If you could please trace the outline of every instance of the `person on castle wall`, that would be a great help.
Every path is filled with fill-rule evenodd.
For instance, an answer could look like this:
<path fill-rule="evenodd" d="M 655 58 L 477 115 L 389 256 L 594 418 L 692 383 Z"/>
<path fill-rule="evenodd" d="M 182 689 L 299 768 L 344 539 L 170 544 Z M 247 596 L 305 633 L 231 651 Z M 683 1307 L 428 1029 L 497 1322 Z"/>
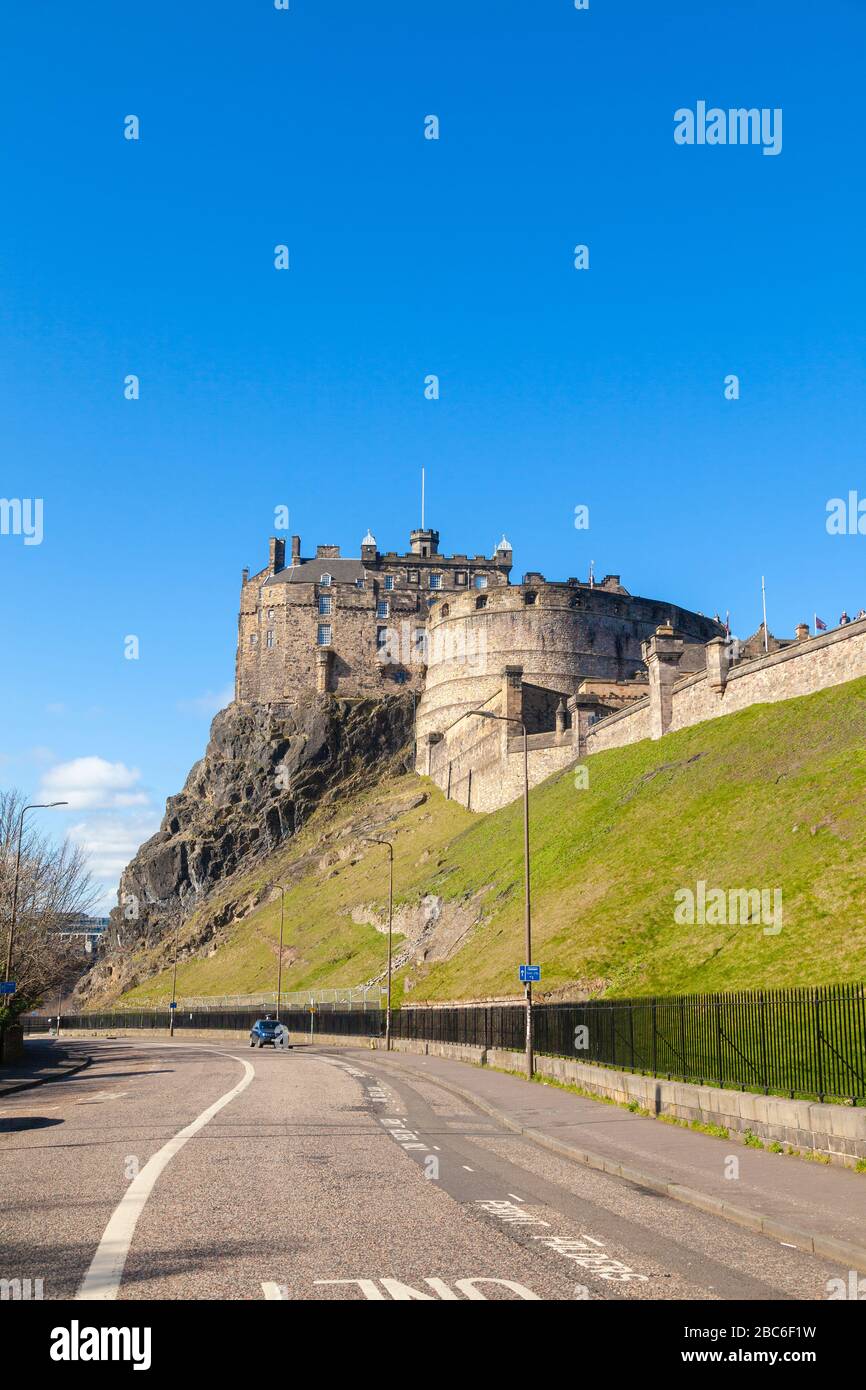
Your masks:
<path fill-rule="evenodd" d="M 839 625 L 842 626 L 847 625 L 851 621 L 847 613 L 844 609 L 839 620 Z"/>
<path fill-rule="evenodd" d="M 862 607 L 857 613 L 854 621 L 858 621 L 866 617 L 866 611 Z"/>

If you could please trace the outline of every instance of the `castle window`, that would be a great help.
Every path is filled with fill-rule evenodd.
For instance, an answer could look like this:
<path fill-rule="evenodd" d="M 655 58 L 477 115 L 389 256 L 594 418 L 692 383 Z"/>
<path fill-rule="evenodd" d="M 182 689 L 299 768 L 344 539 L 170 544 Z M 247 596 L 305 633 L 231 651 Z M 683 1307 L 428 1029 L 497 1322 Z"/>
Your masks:
<path fill-rule="evenodd" d="M 385 575 L 384 586 L 386 591 L 392 591 L 394 588 L 394 577 L 391 575 Z"/>
<path fill-rule="evenodd" d="M 274 618 L 274 610 L 270 607 L 267 611 L 267 621 L 272 622 Z"/>
<path fill-rule="evenodd" d="M 458 571 L 455 575 L 455 583 L 460 586 L 465 586 L 467 582 L 467 577 L 466 572 Z"/>
<path fill-rule="evenodd" d="M 267 648 L 273 648 L 275 635 L 273 629 L 268 629 L 266 636 L 266 644 Z"/>
<path fill-rule="evenodd" d="M 317 645 L 323 647 L 327 647 L 331 645 L 332 641 L 332 624 L 319 624 L 317 628 Z"/>
<path fill-rule="evenodd" d="M 474 577 L 474 587 L 479 590 L 488 588 L 488 579 L 486 575 L 482 574 L 479 574 Z"/>
<path fill-rule="evenodd" d="M 376 630 L 376 647 L 377 653 L 381 653 L 386 649 L 388 640 L 387 636 L 388 632 L 388 628 L 384 626 L 378 626 Z"/>
<path fill-rule="evenodd" d="M 414 637 L 414 652 L 417 660 L 422 661 L 426 661 L 426 629 L 420 628 L 415 630 Z"/>
<path fill-rule="evenodd" d="M 477 598 L 475 602 L 476 611 L 487 607 L 487 596 L 483 596 Z"/>
<path fill-rule="evenodd" d="M 355 581 L 355 586 L 357 590 L 363 590 L 365 586 L 365 582 L 364 579 L 359 577 Z"/>
<path fill-rule="evenodd" d="M 320 577 L 320 584 L 328 588 L 332 583 L 332 576 L 328 573 L 323 573 Z"/>
<path fill-rule="evenodd" d="M 525 604 L 530 605 L 535 604 L 537 596 L 536 592 L 528 592 L 524 594 L 524 600 Z"/>
<path fill-rule="evenodd" d="M 320 615 L 331 615 L 333 600 L 331 595 L 320 595 L 318 598 L 318 611 Z"/>
<path fill-rule="evenodd" d="M 410 583 L 418 583 L 419 579 L 419 571 L 414 569 L 409 569 L 407 572 L 407 581 Z"/>
<path fill-rule="evenodd" d="M 376 614 L 377 618 L 388 618 L 390 610 L 389 600 L 378 600 Z"/>
<path fill-rule="evenodd" d="M 251 647 L 255 647 L 257 645 L 258 637 L 258 633 L 251 633 L 249 641 Z"/>
<path fill-rule="evenodd" d="M 441 617 L 444 618 L 449 616 L 450 609 L 448 603 L 443 604 L 439 611 Z"/>
<path fill-rule="evenodd" d="M 438 573 L 429 573 L 429 588 L 432 590 L 437 590 L 441 588 L 442 582 L 442 575 Z"/>

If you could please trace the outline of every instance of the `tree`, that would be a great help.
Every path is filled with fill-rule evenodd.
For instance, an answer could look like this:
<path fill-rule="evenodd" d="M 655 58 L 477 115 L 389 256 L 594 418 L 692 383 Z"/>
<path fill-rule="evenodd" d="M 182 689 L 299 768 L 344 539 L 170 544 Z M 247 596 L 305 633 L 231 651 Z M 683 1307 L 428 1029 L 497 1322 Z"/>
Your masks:
<path fill-rule="evenodd" d="M 73 941 L 61 941 L 60 934 L 72 919 L 91 911 L 99 895 L 88 872 L 83 849 L 67 840 L 60 846 L 52 844 L 39 833 L 32 819 L 24 818 L 23 826 L 11 974 L 17 985 L 16 995 L 0 1000 L 0 1027 L 14 1020 L 19 1014 L 39 1003 L 44 996 L 69 989 L 82 970 L 80 948 Z M 19 828 L 26 799 L 18 790 L 0 791 L 0 953 L 0 966 L 5 964 L 11 926 Z"/>

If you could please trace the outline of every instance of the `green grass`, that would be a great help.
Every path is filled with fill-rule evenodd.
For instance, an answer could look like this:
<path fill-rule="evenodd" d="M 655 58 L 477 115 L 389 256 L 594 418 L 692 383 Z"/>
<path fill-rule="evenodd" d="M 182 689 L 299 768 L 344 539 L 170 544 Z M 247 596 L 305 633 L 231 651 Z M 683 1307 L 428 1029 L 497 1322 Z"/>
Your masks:
<path fill-rule="evenodd" d="M 531 818 L 534 959 L 542 964 L 542 995 L 582 991 L 617 996 L 811 984 L 866 979 L 863 883 L 866 861 L 866 678 L 812 696 L 748 710 L 652 741 L 588 758 L 589 789 L 577 790 L 570 770 L 557 775 L 531 793 Z M 188 941 L 222 902 L 297 874 L 298 880 L 286 895 L 284 989 L 357 984 L 381 970 L 385 957 L 385 936 L 350 914 L 366 903 L 385 913 L 388 869 L 385 853 L 361 841 L 359 825 L 380 826 L 402 797 L 423 787 L 429 795 L 424 805 L 397 815 L 389 827 L 395 846 L 395 910 L 435 894 L 446 904 L 477 903 L 481 917 L 451 958 L 435 963 L 412 963 L 397 976 L 395 1002 L 494 997 L 518 993 L 517 966 L 523 957 L 522 809 L 520 801 L 484 817 L 465 812 L 424 780 L 406 775 L 315 817 L 296 840 L 251 875 L 233 881 L 193 916 L 181 935 Z M 275 988 L 278 902 L 264 905 L 217 934 L 215 954 L 180 965 L 179 995 L 238 993 Z M 677 926 L 673 916 L 675 891 L 704 879 L 710 887 L 783 889 L 783 931 L 768 937 L 760 927 Z M 171 978 L 165 971 L 124 997 L 168 998 Z M 167 962 L 166 943 L 140 962 L 143 974 Z"/>

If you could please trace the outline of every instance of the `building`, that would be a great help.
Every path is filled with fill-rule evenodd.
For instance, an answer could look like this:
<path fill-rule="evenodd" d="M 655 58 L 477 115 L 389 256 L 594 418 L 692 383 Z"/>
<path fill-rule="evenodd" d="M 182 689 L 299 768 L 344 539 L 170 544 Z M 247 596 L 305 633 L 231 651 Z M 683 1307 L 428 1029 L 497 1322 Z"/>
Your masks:
<path fill-rule="evenodd" d="M 368 531 L 362 540 L 359 557 L 343 558 L 337 545 L 318 545 L 313 557 L 302 556 L 300 537 L 293 536 L 288 564 L 283 539 L 271 538 L 268 565 L 254 576 L 243 570 L 239 619 L 235 698 L 240 704 L 290 702 L 309 690 L 352 697 L 393 692 L 403 686 L 421 690 L 427 661 L 427 630 L 432 609 L 463 593 L 481 594 L 508 586 L 512 560 L 511 548 L 504 536 L 492 555 L 439 554 L 439 532 L 429 529 L 412 530 L 409 551 L 379 553 L 375 537 Z"/>

